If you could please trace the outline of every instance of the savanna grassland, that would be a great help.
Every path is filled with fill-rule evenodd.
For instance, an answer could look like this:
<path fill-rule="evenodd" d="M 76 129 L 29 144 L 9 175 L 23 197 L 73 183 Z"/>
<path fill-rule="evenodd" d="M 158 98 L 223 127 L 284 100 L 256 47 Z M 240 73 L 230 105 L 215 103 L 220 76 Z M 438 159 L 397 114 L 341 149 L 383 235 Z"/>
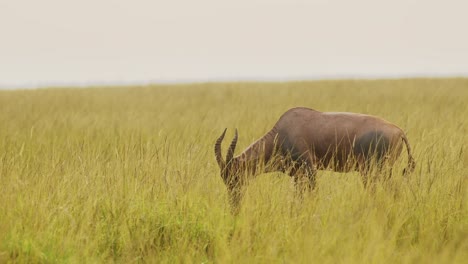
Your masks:
<path fill-rule="evenodd" d="M 69 263 L 132 262 L 172 263 L 465 263 L 468 258 L 468 139 L 468 79 L 408 79 L 402 80 L 294 82 L 284 83 L 220 83 L 188 85 L 162 85 L 139 87 L 76 88 L 0 91 L 0 262 Z M 336 173 L 322 170 L 318 174 L 318 188 L 298 201 L 291 179 L 282 173 L 261 174 L 249 183 L 239 215 L 231 215 L 226 192 L 213 151 L 214 142 L 226 126 L 228 131 L 223 147 L 224 154 L 236 127 L 240 131 L 236 155 L 271 128 L 282 113 L 293 106 L 304 106 L 323 111 L 347 111 L 377 115 L 400 126 L 407 133 L 417 165 L 415 171 L 406 178 L 396 172 L 390 180 L 376 181 L 373 191 L 363 188 L 359 173 Z M 395 171 L 401 172 L 408 162 L 405 151 L 397 162 Z"/>

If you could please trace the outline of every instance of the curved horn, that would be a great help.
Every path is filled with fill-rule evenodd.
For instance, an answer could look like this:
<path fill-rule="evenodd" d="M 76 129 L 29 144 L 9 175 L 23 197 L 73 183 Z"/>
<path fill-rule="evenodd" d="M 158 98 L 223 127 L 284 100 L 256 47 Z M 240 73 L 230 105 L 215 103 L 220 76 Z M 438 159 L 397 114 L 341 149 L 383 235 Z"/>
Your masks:
<path fill-rule="evenodd" d="M 222 134 L 216 141 L 214 151 L 215 149 L 215 154 L 217 162 L 220 168 L 222 169 L 225 167 L 225 163 L 222 157 L 221 150 L 221 143 L 223 140 L 227 129 L 226 127 Z"/>
<path fill-rule="evenodd" d="M 228 163 L 232 160 L 234 153 L 238 138 L 238 133 L 236 128 L 235 133 L 235 135 L 231 143 L 226 156 L 226 162 Z"/>

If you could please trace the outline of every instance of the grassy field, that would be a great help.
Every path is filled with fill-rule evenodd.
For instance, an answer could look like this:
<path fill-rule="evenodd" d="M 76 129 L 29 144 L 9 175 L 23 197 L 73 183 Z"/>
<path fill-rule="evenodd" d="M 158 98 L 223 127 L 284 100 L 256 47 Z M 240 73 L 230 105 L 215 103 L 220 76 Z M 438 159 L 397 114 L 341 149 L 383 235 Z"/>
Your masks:
<path fill-rule="evenodd" d="M 115 88 L 22 90 L 0 92 L 0 262 L 75 263 L 120 262 L 195 263 L 465 263 L 468 258 L 468 138 L 468 79 L 409 79 L 403 80 L 295 82 L 285 83 L 233 83 Z M 305 197 L 302 202 L 295 198 L 293 184 L 288 176 L 278 173 L 260 175 L 249 183 L 239 216 L 231 215 L 226 193 L 213 152 L 214 142 L 226 126 L 229 132 L 222 148 L 224 153 L 236 127 L 240 130 L 236 155 L 271 128 L 282 113 L 293 106 L 305 106 L 323 111 L 350 111 L 380 116 L 402 127 L 411 143 L 417 164 L 416 170 L 407 178 L 397 175 L 388 181 L 376 183 L 375 192 L 364 190 L 358 173 L 336 173 L 321 170 L 318 174 L 318 189 Z M 402 171 L 407 162 L 405 152 L 397 163 L 396 171 Z"/>

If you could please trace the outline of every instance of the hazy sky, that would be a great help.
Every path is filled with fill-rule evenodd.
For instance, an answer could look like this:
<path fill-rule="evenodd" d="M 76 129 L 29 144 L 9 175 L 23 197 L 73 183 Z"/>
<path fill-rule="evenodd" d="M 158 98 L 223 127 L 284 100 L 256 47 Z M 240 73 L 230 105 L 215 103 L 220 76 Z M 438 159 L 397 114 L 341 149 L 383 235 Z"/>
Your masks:
<path fill-rule="evenodd" d="M 424 76 L 439 75 L 468 76 L 468 1 L 464 0 L 289 0 L 166 0 L 0 0 L 0 87 L 100 83 L 182 81 L 203 80 L 270 79 L 274 80 L 341 77 Z"/>

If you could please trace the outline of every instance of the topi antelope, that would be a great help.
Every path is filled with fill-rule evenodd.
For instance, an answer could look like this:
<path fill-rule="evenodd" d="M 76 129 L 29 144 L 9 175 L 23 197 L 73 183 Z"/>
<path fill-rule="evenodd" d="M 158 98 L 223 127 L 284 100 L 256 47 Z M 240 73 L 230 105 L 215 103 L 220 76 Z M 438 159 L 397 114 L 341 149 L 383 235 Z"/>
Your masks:
<path fill-rule="evenodd" d="M 253 143 L 239 155 L 234 158 L 234 153 L 238 137 L 237 129 L 227 152 L 225 162 L 221 154 L 221 144 L 226 132 L 226 128 L 215 144 L 215 154 L 217 162 L 221 170 L 221 176 L 228 190 L 230 202 L 234 210 L 238 207 L 242 194 L 242 188 L 250 177 L 260 173 L 278 171 L 286 173 L 293 177 L 297 186 L 304 182 L 307 188 L 314 188 L 316 170 L 330 169 L 337 172 L 359 171 L 363 177 L 364 186 L 367 182 L 367 176 L 372 164 L 378 164 L 377 168 L 381 169 L 383 164 L 387 164 L 391 167 L 400 154 L 404 143 L 408 153 L 408 166 L 403 173 L 410 173 L 415 167 L 415 162 L 411 154 L 411 149 L 408 141 L 403 131 L 397 126 L 377 117 L 362 114 L 341 112 L 321 112 L 307 108 L 299 107 L 291 109 L 284 113 L 270 131 Z"/>

